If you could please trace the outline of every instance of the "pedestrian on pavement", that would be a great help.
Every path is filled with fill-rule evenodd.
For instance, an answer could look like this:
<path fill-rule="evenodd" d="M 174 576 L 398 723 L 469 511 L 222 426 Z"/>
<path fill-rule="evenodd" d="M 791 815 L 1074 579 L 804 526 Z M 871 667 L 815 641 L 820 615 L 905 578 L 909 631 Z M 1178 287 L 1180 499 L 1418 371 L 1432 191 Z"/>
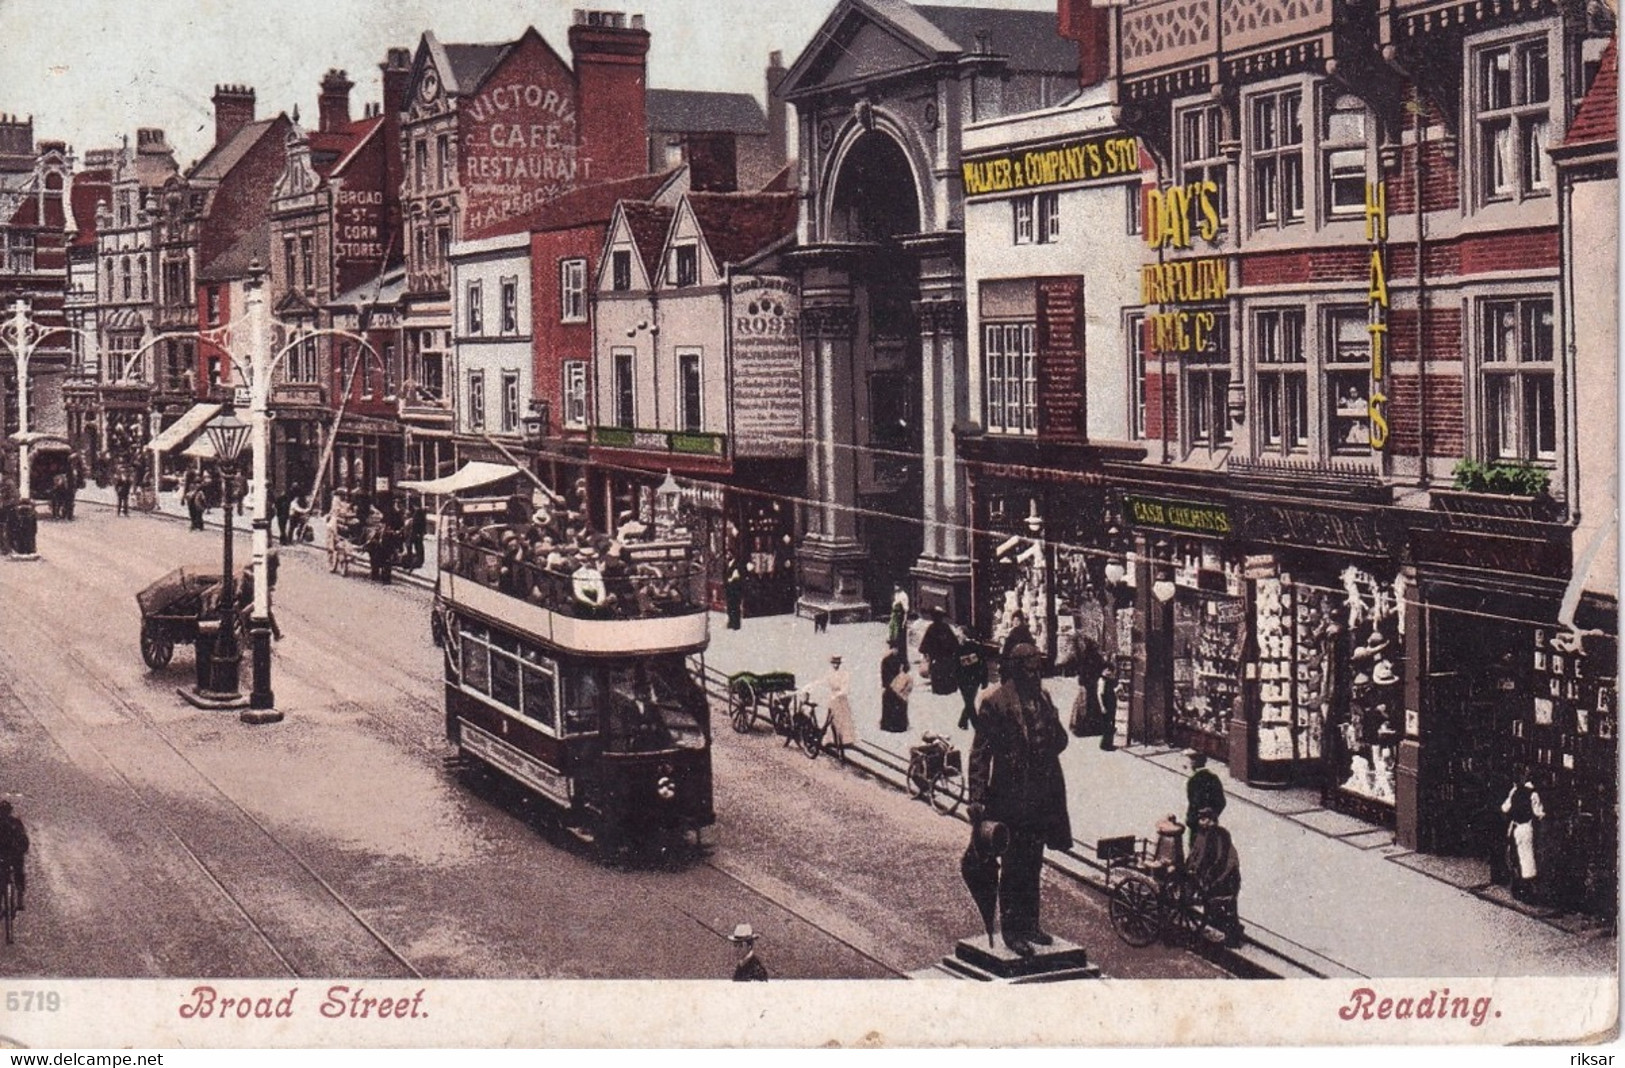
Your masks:
<path fill-rule="evenodd" d="M 942 608 L 937 606 L 931 610 L 932 621 L 922 637 L 919 648 L 924 664 L 921 674 L 929 677 L 932 693 L 939 695 L 951 695 L 958 691 L 957 662 L 960 645 L 959 639 Z"/>
<path fill-rule="evenodd" d="M 744 576 L 743 565 L 736 559 L 730 566 L 724 581 L 724 588 L 727 616 L 727 629 L 734 630 L 741 629 Z"/>
<path fill-rule="evenodd" d="M 1196 834 L 1199 813 L 1204 808 L 1213 810 L 1216 815 L 1221 814 L 1225 807 L 1226 797 L 1222 782 L 1215 773 L 1206 767 L 1207 757 L 1192 747 L 1183 752 L 1191 770 L 1186 786 L 1188 804 L 1186 824 L 1193 842 Z"/>
<path fill-rule="evenodd" d="M 1064 778 L 1059 759 L 1069 740 L 1054 703 L 1042 687 L 1041 674 L 1044 656 L 1036 646 L 1026 642 L 1011 649 L 1005 680 L 980 706 L 969 766 L 970 805 L 967 811 L 974 829 L 986 821 L 1003 824 L 1010 831 L 1010 842 L 1001 859 L 998 894 L 1001 933 L 1006 946 L 1021 956 L 1033 956 L 1036 946 L 1050 946 L 1054 938 L 1040 926 L 1040 880 L 1044 848 L 1067 849 L 1072 843 Z"/>
<path fill-rule="evenodd" d="M 894 591 L 891 603 L 888 625 L 888 643 L 899 651 L 906 660 L 907 654 L 907 619 L 909 608 L 909 598 L 901 585 L 894 585 Z"/>
<path fill-rule="evenodd" d="M 1519 763 L 1515 770 L 1513 787 L 1501 805 L 1501 812 L 1509 818 L 1507 837 L 1513 897 L 1529 904 L 1535 900 L 1537 893 L 1536 821 L 1544 819 L 1545 813 L 1541 799 L 1530 778 L 1527 766 Z"/>
<path fill-rule="evenodd" d="M 1101 735 L 1105 731 L 1104 716 L 1099 692 L 1101 679 L 1106 663 L 1094 639 L 1085 637 L 1082 641 L 1076 663 L 1079 692 L 1073 707 L 1070 726 L 1073 734 L 1079 737 L 1092 737 Z"/>
<path fill-rule="evenodd" d="M 729 939 L 741 952 L 733 976 L 733 981 L 766 981 L 770 978 L 767 970 L 755 951 L 757 937 L 750 924 L 742 923 L 737 925 Z"/>
<path fill-rule="evenodd" d="M 130 516 L 129 501 L 133 481 L 129 467 L 121 462 L 115 469 L 113 481 L 117 505 L 115 515 Z"/>
<path fill-rule="evenodd" d="M 976 702 L 981 689 L 988 683 L 988 650 L 972 633 L 960 647 L 957 666 L 958 684 L 963 706 L 958 725 L 961 730 L 973 727 L 976 721 Z"/>
<path fill-rule="evenodd" d="M 1008 659 L 1016 647 L 1024 644 L 1036 647 L 1036 640 L 1027 624 L 1025 614 L 1018 609 L 1011 615 L 1011 628 L 1004 640 L 1001 651 L 1001 659 Z"/>
<path fill-rule="evenodd" d="M 421 497 L 416 497 L 410 511 L 406 533 L 407 541 L 407 550 L 405 566 L 406 570 L 416 570 L 425 564 L 425 540 L 427 529 L 427 513 Z"/>
<path fill-rule="evenodd" d="M 856 744 L 857 734 L 850 699 L 851 682 L 849 673 L 842 666 L 842 656 L 836 655 L 830 658 L 830 671 L 825 680 L 828 696 L 829 721 L 834 730 L 836 745 L 842 747 Z"/>
<path fill-rule="evenodd" d="M 1186 865 L 1186 870 L 1202 893 L 1208 923 L 1221 933 L 1227 947 L 1241 944 L 1242 926 L 1239 920 L 1238 898 L 1241 881 L 1239 858 L 1229 831 L 1218 824 L 1218 812 L 1211 808 L 1204 807 L 1198 811 L 1191 850 Z"/>
<path fill-rule="evenodd" d="M 907 657 L 888 641 L 880 666 L 882 692 L 880 730 L 891 733 L 901 733 L 909 730 L 909 700 L 913 685 Z"/>
<path fill-rule="evenodd" d="M 1108 660 L 1102 671 L 1100 683 L 1100 696 L 1104 728 L 1101 736 L 1100 749 L 1104 751 L 1112 751 L 1116 749 L 1115 738 L 1118 701 L 1117 686 L 1117 673 Z"/>
<path fill-rule="evenodd" d="M 188 511 L 191 530 L 200 531 L 204 529 L 204 519 L 207 501 L 205 489 L 201 481 L 190 474 L 183 495 Z"/>
<path fill-rule="evenodd" d="M 29 839 L 22 821 L 14 815 L 12 803 L 8 800 L 0 800 L 0 879 L 9 871 L 15 877 L 18 895 L 18 911 L 23 910 L 26 881 L 24 858 L 30 847 Z"/>
<path fill-rule="evenodd" d="M 291 545 L 290 526 L 292 491 L 286 488 L 274 498 L 274 512 L 278 528 L 280 545 Z"/>
<path fill-rule="evenodd" d="M 52 480 L 49 497 L 51 515 L 53 519 L 66 519 L 67 498 L 70 492 L 67 474 L 59 473 Z"/>

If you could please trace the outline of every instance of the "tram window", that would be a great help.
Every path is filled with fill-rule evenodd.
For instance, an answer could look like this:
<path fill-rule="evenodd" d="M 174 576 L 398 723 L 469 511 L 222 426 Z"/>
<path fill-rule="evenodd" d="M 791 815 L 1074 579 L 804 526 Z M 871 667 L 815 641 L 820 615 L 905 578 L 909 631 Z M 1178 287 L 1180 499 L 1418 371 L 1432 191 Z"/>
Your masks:
<path fill-rule="evenodd" d="M 490 658 L 490 696 L 497 702 L 509 708 L 520 710 L 519 666 L 513 658 L 493 649 Z"/>
<path fill-rule="evenodd" d="M 519 638 L 500 631 L 496 631 L 491 634 L 491 643 L 493 647 L 517 654 L 520 646 Z"/>
<path fill-rule="evenodd" d="M 556 729 L 555 700 L 555 681 L 552 675 L 526 667 L 523 671 L 523 712 L 526 717 L 549 729 Z"/>
<path fill-rule="evenodd" d="M 609 746 L 627 751 L 647 751 L 674 748 L 703 748 L 706 741 L 697 710 L 704 707 L 704 695 L 687 671 L 681 656 L 655 658 L 614 668 L 610 672 Z"/>
<path fill-rule="evenodd" d="M 565 673 L 563 720 L 563 729 L 565 734 L 591 733 L 597 730 L 597 712 L 600 689 L 595 672 L 590 668 Z"/>
<path fill-rule="evenodd" d="M 482 642 L 475 640 L 472 634 L 465 632 L 465 639 L 462 644 L 463 652 L 463 668 L 462 672 L 464 684 L 470 688 L 482 693 L 490 693 L 489 650 Z"/>

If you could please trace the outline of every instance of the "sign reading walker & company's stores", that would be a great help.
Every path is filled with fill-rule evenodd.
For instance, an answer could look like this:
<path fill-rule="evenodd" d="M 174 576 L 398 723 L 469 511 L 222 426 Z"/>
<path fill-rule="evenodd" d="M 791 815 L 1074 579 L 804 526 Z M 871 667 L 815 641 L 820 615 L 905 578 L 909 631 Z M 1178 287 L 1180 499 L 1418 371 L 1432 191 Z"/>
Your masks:
<path fill-rule="evenodd" d="M 1136 138 L 1115 135 L 1077 140 L 1046 148 L 1013 151 L 962 162 L 961 174 L 966 196 L 1003 193 L 1133 174 L 1139 172 L 1139 146 Z"/>

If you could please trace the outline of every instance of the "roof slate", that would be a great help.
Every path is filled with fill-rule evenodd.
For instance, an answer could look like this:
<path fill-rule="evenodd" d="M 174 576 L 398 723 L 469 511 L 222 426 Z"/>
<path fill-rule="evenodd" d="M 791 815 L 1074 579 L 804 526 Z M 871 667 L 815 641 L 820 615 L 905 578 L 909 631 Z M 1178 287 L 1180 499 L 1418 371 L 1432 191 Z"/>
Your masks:
<path fill-rule="evenodd" d="M 262 220 L 259 224 L 246 232 L 222 254 L 198 271 L 197 277 L 200 282 L 215 282 L 228 281 L 246 277 L 252 264 L 256 259 L 261 265 L 268 264 L 271 245 L 269 220 Z"/>
<path fill-rule="evenodd" d="M 765 134 L 767 130 L 766 116 L 756 98 L 750 94 L 680 90 L 650 89 L 646 95 L 646 111 L 649 131 L 706 133 L 717 132 L 731 132 L 747 134 Z"/>
<path fill-rule="evenodd" d="M 1564 141 L 1564 147 L 1610 143 L 1617 141 L 1617 37 L 1610 41 L 1601 58 L 1599 68 L 1577 112 Z"/>
<path fill-rule="evenodd" d="M 920 6 L 915 9 L 966 53 L 978 51 L 977 34 L 983 32 L 987 34 L 989 52 L 1010 57 L 1012 69 L 1075 74 L 1078 64 L 1077 44 L 1059 36 L 1055 10 L 1035 11 Z"/>
<path fill-rule="evenodd" d="M 658 270 L 667 233 L 675 210 L 662 205 L 643 202 L 623 201 L 622 207 L 648 277 L 652 279 Z"/>
<path fill-rule="evenodd" d="M 702 234 L 718 265 L 742 263 L 796 231 L 799 197 L 794 193 L 696 193 L 689 194 L 688 199 Z"/>
<path fill-rule="evenodd" d="M 244 125 L 224 144 L 217 146 L 193 167 L 187 178 L 193 181 L 217 181 L 224 178 L 232 169 L 270 129 L 277 120 L 273 118 L 251 122 Z"/>

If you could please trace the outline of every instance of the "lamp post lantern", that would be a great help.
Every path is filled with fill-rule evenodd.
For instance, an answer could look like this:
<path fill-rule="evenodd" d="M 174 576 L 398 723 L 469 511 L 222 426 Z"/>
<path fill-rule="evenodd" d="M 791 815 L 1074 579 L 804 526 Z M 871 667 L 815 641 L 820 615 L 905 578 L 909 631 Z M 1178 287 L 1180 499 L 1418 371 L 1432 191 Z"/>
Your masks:
<path fill-rule="evenodd" d="M 223 567 L 220 606 L 220 622 L 211 660 L 210 685 L 207 697 L 217 703 L 233 703 L 240 698 L 239 672 L 241 659 L 236 638 L 236 602 L 233 551 L 233 492 L 237 462 L 249 439 L 251 427 L 236 417 L 229 405 L 207 428 L 207 437 L 217 455 L 222 486 L 222 505 L 224 514 Z"/>

